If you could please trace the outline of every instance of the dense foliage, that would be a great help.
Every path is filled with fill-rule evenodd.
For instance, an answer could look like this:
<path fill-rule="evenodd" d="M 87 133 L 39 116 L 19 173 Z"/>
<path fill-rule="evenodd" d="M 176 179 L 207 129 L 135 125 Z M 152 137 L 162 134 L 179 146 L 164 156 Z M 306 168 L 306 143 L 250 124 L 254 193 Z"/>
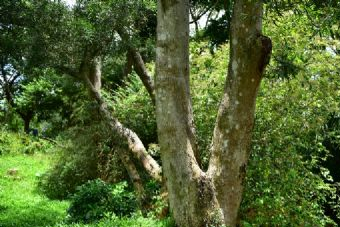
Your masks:
<path fill-rule="evenodd" d="M 69 208 L 67 212 L 68 214 L 68 222 L 82 222 L 86 223 L 96 221 L 106 216 L 104 215 L 110 215 L 114 214 L 118 216 L 129 216 L 135 211 L 136 207 L 136 200 L 133 193 L 127 191 L 127 186 L 126 182 L 121 182 L 113 187 L 98 179 L 97 180 L 89 181 L 81 186 L 79 186 L 74 194 L 71 198 L 71 203 Z"/>

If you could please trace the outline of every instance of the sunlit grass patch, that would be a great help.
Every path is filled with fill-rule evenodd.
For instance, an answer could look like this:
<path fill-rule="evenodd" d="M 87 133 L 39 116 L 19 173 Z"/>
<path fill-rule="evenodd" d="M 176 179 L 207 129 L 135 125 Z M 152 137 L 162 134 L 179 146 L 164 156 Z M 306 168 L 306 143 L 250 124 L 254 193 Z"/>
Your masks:
<path fill-rule="evenodd" d="M 68 202 L 52 201 L 38 193 L 36 189 L 36 181 L 40 174 L 49 167 L 50 161 L 50 155 L 38 153 L 33 155 L 27 155 L 17 154 L 13 155 L 9 154 L 0 156 L 0 227 L 31 227 L 48 226 L 61 221 L 65 218 Z"/>

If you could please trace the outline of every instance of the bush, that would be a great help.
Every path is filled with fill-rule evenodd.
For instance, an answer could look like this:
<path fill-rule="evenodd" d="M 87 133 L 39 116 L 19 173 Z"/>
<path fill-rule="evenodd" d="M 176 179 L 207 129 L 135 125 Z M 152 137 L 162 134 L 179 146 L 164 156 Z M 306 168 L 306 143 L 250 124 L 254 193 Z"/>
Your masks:
<path fill-rule="evenodd" d="M 110 185 L 99 179 L 95 179 L 97 180 L 90 181 L 77 188 L 76 193 L 72 196 L 70 208 L 68 210 L 68 222 L 82 222 L 87 223 L 95 221 L 101 219 L 106 215 L 110 214 L 114 214 L 118 216 L 128 216 L 132 214 L 135 210 L 137 204 L 135 196 L 130 192 L 126 191 L 127 183 L 123 182 L 117 184 L 113 187 Z"/>
<path fill-rule="evenodd" d="M 113 182 L 118 182 L 125 178 L 126 174 L 124 169 L 116 156 L 112 147 L 112 142 L 108 137 L 106 133 L 104 124 L 97 122 L 93 122 L 93 125 L 72 128 L 62 134 L 58 140 L 59 147 L 54 150 L 57 155 L 56 164 L 41 177 L 38 185 L 40 189 L 45 195 L 51 199 L 65 199 L 76 191 L 76 188 L 89 180 L 100 178 L 106 181 Z"/>
<path fill-rule="evenodd" d="M 128 185 L 126 181 L 124 181 L 114 185 L 112 189 L 112 207 L 114 214 L 121 217 L 122 216 L 130 216 L 136 209 L 138 207 L 137 200 L 134 193 L 132 191 L 128 190 Z"/>
<path fill-rule="evenodd" d="M 94 179 L 98 177 L 98 158 L 95 152 L 90 148 L 86 149 L 81 145 L 77 150 L 70 141 L 64 141 L 65 147 L 63 148 L 60 147 L 55 150 L 59 153 L 58 159 L 55 165 L 41 176 L 38 183 L 38 187 L 41 192 L 51 199 L 59 199 L 57 200 L 66 199 L 70 194 L 75 193 L 76 187 L 86 182 L 86 181 Z"/>

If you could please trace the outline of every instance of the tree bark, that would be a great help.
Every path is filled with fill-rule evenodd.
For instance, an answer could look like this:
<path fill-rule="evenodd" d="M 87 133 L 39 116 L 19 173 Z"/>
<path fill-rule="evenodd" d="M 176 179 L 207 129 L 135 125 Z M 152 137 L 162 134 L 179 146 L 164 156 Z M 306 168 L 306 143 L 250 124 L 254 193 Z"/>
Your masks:
<path fill-rule="evenodd" d="M 200 169 L 195 156 L 197 152 L 197 147 L 195 137 L 189 85 L 189 0 L 178 1 L 174 0 L 158 0 L 158 7 L 157 44 L 156 57 L 156 78 L 155 82 L 156 92 L 156 111 L 157 127 L 164 173 L 164 178 L 169 194 L 170 207 L 178 226 L 185 227 L 202 227 L 213 223 L 213 221 L 219 219 L 218 207 L 211 179 Z"/>
<path fill-rule="evenodd" d="M 271 50 L 271 40 L 261 34 L 262 20 L 262 1 L 235 0 L 231 30 L 231 46 L 230 59 L 224 94 L 220 105 L 213 137 L 212 150 L 212 155 L 207 173 L 203 172 L 198 165 L 194 154 L 197 153 L 189 88 L 189 60 L 188 56 L 189 30 L 188 24 L 189 0 L 158 0 L 158 14 L 156 64 L 156 115 L 164 174 L 169 194 L 170 207 L 178 226 L 185 227 L 197 227 L 213 225 L 218 226 L 222 224 L 233 227 L 237 225 L 238 210 L 242 198 L 243 184 L 247 163 L 249 158 L 251 137 L 254 121 L 255 106 L 257 93 L 264 70 L 269 61 Z"/>
<path fill-rule="evenodd" d="M 97 91 L 100 91 L 101 87 L 101 66 L 102 66 L 100 57 L 95 57 L 91 62 L 90 60 L 90 65 L 89 78 L 92 84 Z"/>

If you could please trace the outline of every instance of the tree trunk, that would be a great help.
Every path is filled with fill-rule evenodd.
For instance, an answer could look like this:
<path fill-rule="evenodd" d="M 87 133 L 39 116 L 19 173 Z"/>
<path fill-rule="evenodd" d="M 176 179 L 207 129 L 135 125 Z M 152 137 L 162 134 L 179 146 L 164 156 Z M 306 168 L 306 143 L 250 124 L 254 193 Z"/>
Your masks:
<path fill-rule="evenodd" d="M 231 46 L 230 59 L 224 94 L 220 106 L 213 137 L 212 155 L 207 173 L 203 172 L 199 167 L 194 154 L 197 153 L 194 131 L 189 86 L 188 43 L 189 29 L 188 24 L 189 0 L 158 0 L 158 14 L 156 64 L 156 114 L 164 175 L 169 193 L 170 206 L 177 224 L 182 227 L 196 227 L 225 224 L 227 226 L 236 226 L 239 206 L 242 198 L 243 183 L 250 150 L 251 134 L 253 129 L 255 106 L 257 93 L 265 67 L 268 63 L 271 51 L 271 40 L 261 34 L 262 21 L 262 1 L 235 0 L 231 31 Z"/>
<path fill-rule="evenodd" d="M 163 166 L 164 178 L 169 194 L 170 208 L 178 225 L 182 227 L 202 227 L 208 224 L 213 224 L 214 219 L 219 220 L 218 206 L 211 180 L 200 168 L 197 162 L 195 155 L 197 148 L 194 133 L 193 116 L 190 97 L 189 82 L 189 0 L 178 1 L 174 0 L 159 0 L 158 6 L 157 46 L 156 55 L 156 78 L 155 82 L 156 92 L 156 115 L 159 141 L 161 150 L 161 155 Z"/>
<path fill-rule="evenodd" d="M 24 117 L 22 118 L 24 122 L 24 132 L 28 134 L 29 134 L 30 130 L 30 124 L 31 118 L 29 117 Z"/>
<path fill-rule="evenodd" d="M 268 64 L 271 52 L 271 40 L 262 35 L 262 1 L 257 1 L 239 0 L 235 2 L 231 27 L 231 37 L 230 60 L 224 94 L 219 110 L 213 138 L 212 155 L 209 166 L 208 175 L 212 176 L 226 225 L 235 226 L 239 207 L 242 198 L 243 186 L 247 163 L 249 158 L 251 138 L 254 121 L 256 98 L 258 90 L 264 71 L 266 65 Z"/>
<path fill-rule="evenodd" d="M 94 87 L 97 91 L 100 91 L 101 87 L 101 61 L 100 57 L 95 57 L 90 63 L 90 70 L 88 76 L 89 74 L 89 78 Z"/>

